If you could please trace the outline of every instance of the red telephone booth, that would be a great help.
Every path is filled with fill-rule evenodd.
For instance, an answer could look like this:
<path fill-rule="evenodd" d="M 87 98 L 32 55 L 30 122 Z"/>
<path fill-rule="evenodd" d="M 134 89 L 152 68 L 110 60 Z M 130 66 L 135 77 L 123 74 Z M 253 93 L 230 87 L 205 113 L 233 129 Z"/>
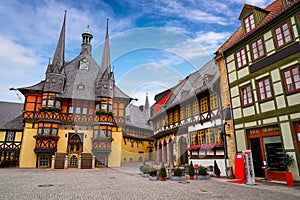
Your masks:
<path fill-rule="evenodd" d="M 236 154 L 235 157 L 235 178 L 239 179 L 243 179 L 244 181 L 245 177 L 245 170 L 244 159 L 244 155 L 242 154 Z"/>

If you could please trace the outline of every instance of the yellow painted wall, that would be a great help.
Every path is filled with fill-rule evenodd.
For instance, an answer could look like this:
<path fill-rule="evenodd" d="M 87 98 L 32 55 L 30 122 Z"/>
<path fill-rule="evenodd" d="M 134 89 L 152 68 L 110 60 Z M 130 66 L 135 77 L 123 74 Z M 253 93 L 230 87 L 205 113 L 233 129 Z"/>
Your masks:
<path fill-rule="evenodd" d="M 68 133 L 75 133 L 75 130 L 67 129 L 60 129 L 58 133 L 58 135 L 60 138 L 58 141 L 57 148 L 57 152 L 60 153 L 65 153 L 67 152 L 68 138 Z M 92 146 L 92 142 L 91 139 L 93 135 L 93 131 L 91 130 L 78 130 L 77 133 L 82 133 L 84 134 L 83 145 L 83 153 L 91 153 Z M 64 136 L 67 135 L 67 137 Z"/>
<path fill-rule="evenodd" d="M 0 141 L 5 141 L 6 131 L 0 131 Z"/>
<path fill-rule="evenodd" d="M 113 138 L 111 150 L 112 150 L 110 154 L 109 153 L 108 162 L 108 166 L 111 167 L 121 167 L 121 154 L 122 136 L 122 132 L 118 130 L 113 129 L 112 134 L 112 138 Z"/>
<path fill-rule="evenodd" d="M 58 134 L 59 138 L 60 137 L 57 144 L 57 152 L 60 153 L 66 153 L 67 151 L 68 137 L 68 133 L 71 132 L 76 132 L 73 130 L 65 130 L 59 129 Z M 67 134 L 67 137 L 65 137 L 65 134 Z"/>
<path fill-rule="evenodd" d="M 15 141 L 17 142 L 21 142 L 22 140 L 22 138 L 23 132 L 16 132 L 15 137 Z"/>
<path fill-rule="evenodd" d="M 36 141 L 35 138 L 32 137 L 37 134 L 37 129 L 28 128 L 24 128 L 24 133 L 21 148 L 20 154 L 19 163 L 20 168 L 35 168 L 36 166 L 36 155 L 34 151 Z"/>
<path fill-rule="evenodd" d="M 126 142 L 126 146 L 123 138 L 122 143 L 122 162 L 130 162 L 130 157 L 132 162 L 138 162 L 140 157 L 142 157 L 142 161 L 144 161 L 148 160 L 149 156 L 148 151 L 149 153 L 148 145 L 149 147 L 149 142 L 147 141 L 142 141 L 142 144 L 139 140 L 137 147 L 137 141 L 133 140 L 133 148 L 131 145 L 130 139 L 126 138 L 125 137 Z M 153 154 L 152 159 L 154 159 L 154 155 Z M 139 152 L 143 152 L 144 153 L 139 153 Z M 126 158 L 126 161 L 123 159 Z"/>

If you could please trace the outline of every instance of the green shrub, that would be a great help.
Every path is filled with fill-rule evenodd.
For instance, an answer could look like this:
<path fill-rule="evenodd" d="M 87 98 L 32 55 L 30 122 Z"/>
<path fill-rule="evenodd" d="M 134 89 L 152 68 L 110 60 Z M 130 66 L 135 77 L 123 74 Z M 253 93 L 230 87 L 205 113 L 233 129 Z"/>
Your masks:
<path fill-rule="evenodd" d="M 182 176 L 183 175 L 183 171 L 179 168 L 176 168 L 174 171 L 174 176 Z"/>
<path fill-rule="evenodd" d="M 166 177 L 167 176 L 166 169 L 164 165 L 164 162 L 162 162 L 159 175 L 161 177 Z"/>
<path fill-rule="evenodd" d="M 215 159 L 214 161 L 214 174 L 216 175 L 220 175 L 221 173 L 221 172 Z"/>
<path fill-rule="evenodd" d="M 208 175 L 207 170 L 206 168 L 202 167 L 200 167 L 198 171 L 198 175 Z"/>
<path fill-rule="evenodd" d="M 288 154 L 288 153 L 285 152 L 284 155 L 283 163 L 285 167 L 286 166 L 287 167 L 293 164 L 294 160 L 293 156 Z"/>
<path fill-rule="evenodd" d="M 145 165 L 141 165 L 139 169 L 141 172 L 144 172 L 145 168 Z"/>
<path fill-rule="evenodd" d="M 150 176 L 155 177 L 157 174 L 157 169 L 153 168 L 149 170 L 149 172 Z"/>
<path fill-rule="evenodd" d="M 188 173 L 190 176 L 194 176 L 195 172 L 192 161 L 191 161 L 188 169 Z"/>

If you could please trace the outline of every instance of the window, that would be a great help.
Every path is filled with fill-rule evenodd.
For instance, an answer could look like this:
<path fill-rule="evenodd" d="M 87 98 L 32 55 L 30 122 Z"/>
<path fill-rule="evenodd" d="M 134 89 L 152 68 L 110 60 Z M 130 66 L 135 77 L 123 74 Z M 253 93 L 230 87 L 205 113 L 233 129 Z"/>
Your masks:
<path fill-rule="evenodd" d="M 94 130 L 94 138 L 98 138 L 98 133 L 99 131 L 98 130 Z"/>
<path fill-rule="evenodd" d="M 244 24 L 246 32 L 247 33 L 254 29 L 255 28 L 254 15 L 252 14 L 250 15 L 244 19 Z"/>
<path fill-rule="evenodd" d="M 236 58 L 236 63 L 237 69 L 241 68 L 247 65 L 246 53 L 244 48 L 240 50 L 241 51 L 236 52 L 235 56 Z"/>
<path fill-rule="evenodd" d="M 244 106 L 251 105 L 253 102 L 251 85 L 249 83 L 249 85 L 242 87 L 241 90 L 242 105 Z"/>
<path fill-rule="evenodd" d="M 279 27 L 275 29 L 275 34 L 277 47 L 280 47 L 292 41 L 292 39 L 289 29 L 288 23 L 287 22 L 285 23 Z"/>
<path fill-rule="evenodd" d="M 42 155 L 40 156 L 39 165 L 41 167 L 48 167 L 49 165 L 49 159 L 48 155 Z"/>
<path fill-rule="evenodd" d="M 75 114 L 81 114 L 81 108 L 80 107 L 76 107 Z"/>
<path fill-rule="evenodd" d="M 210 104 L 211 110 L 219 108 L 218 107 L 218 98 L 216 94 L 211 94 L 210 97 Z"/>
<path fill-rule="evenodd" d="M 183 120 L 185 117 L 185 110 L 183 106 L 180 110 L 180 120 Z"/>
<path fill-rule="evenodd" d="M 179 121 L 179 110 L 176 110 L 174 113 L 174 121 L 175 123 Z"/>
<path fill-rule="evenodd" d="M 193 102 L 193 115 L 198 115 L 199 113 L 199 108 L 198 101 L 197 100 Z"/>
<path fill-rule="evenodd" d="M 282 72 L 283 74 L 284 83 L 286 92 L 289 93 L 293 92 L 298 91 L 300 90 L 300 75 L 299 68 L 296 64 L 296 66 L 294 66 L 285 70 Z"/>
<path fill-rule="evenodd" d="M 204 113 L 208 111 L 208 101 L 207 97 L 203 97 L 205 98 L 201 98 L 200 101 L 200 109 L 201 113 Z"/>
<path fill-rule="evenodd" d="M 197 145 L 198 143 L 197 132 L 191 132 L 191 145 Z"/>
<path fill-rule="evenodd" d="M 73 112 L 73 108 L 74 110 L 73 106 L 69 106 L 69 113 L 72 114 Z"/>
<path fill-rule="evenodd" d="M 186 116 L 187 118 L 191 117 L 191 104 L 188 104 L 186 107 Z"/>
<path fill-rule="evenodd" d="M 204 144 L 205 142 L 204 143 L 205 139 L 205 132 L 208 130 L 206 129 L 204 130 L 199 130 L 198 133 L 198 144 Z"/>
<path fill-rule="evenodd" d="M 14 131 L 8 131 L 6 134 L 6 141 L 9 142 L 14 141 L 15 133 Z"/>
<path fill-rule="evenodd" d="M 169 125 L 173 124 L 173 113 L 171 113 L 173 112 L 169 113 L 169 118 L 168 116 L 169 124 Z"/>
<path fill-rule="evenodd" d="M 263 45 L 262 40 L 260 37 L 259 39 L 251 43 L 252 55 L 253 60 L 256 60 L 264 56 L 265 54 Z"/>
<path fill-rule="evenodd" d="M 269 77 L 267 77 L 257 81 L 256 83 L 258 90 L 258 94 L 260 102 L 261 101 L 267 100 L 272 98 L 272 94 L 270 81 Z"/>

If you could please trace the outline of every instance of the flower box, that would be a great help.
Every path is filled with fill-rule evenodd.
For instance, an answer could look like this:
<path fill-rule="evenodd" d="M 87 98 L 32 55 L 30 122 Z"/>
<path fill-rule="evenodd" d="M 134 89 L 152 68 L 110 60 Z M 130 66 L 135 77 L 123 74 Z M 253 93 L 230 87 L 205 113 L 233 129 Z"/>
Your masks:
<path fill-rule="evenodd" d="M 187 177 L 185 176 L 171 176 L 171 180 L 176 181 L 180 181 L 187 180 Z"/>
<path fill-rule="evenodd" d="M 210 175 L 196 175 L 196 180 L 203 180 L 210 179 Z"/>

